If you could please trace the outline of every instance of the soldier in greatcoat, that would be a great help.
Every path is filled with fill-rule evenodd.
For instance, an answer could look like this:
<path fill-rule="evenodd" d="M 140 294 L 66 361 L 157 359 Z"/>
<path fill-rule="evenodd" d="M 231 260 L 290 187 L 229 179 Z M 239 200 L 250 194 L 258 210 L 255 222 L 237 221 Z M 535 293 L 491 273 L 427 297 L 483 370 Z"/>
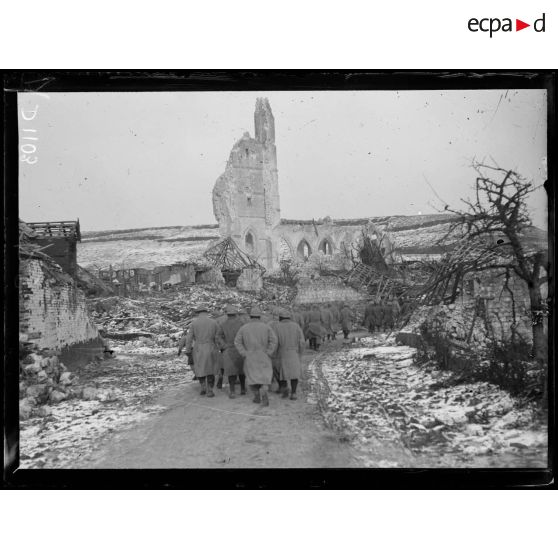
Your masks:
<path fill-rule="evenodd" d="M 251 320 L 250 319 L 246 310 L 246 309 L 241 307 L 239 310 L 239 315 L 238 313 L 239 318 L 243 325 L 246 323 L 247 323 Z"/>
<path fill-rule="evenodd" d="M 323 326 L 326 331 L 327 340 L 333 339 L 333 333 L 332 324 L 333 318 L 331 312 L 328 307 L 322 307 L 320 310 L 320 316 L 321 322 Z"/>
<path fill-rule="evenodd" d="M 394 325 L 394 309 L 392 305 L 389 300 L 385 300 L 382 305 L 384 330 L 392 330 Z"/>
<path fill-rule="evenodd" d="M 301 311 L 299 310 L 294 310 L 294 307 L 291 312 L 291 319 L 298 324 L 302 331 L 303 329 L 304 331 L 304 324 L 305 326 L 304 317 Z"/>
<path fill-rule="evenodd" d="M 229 305 L 226 309 L 226 313 L 227 319 L 220 324 L 218 329 L 217 340 L 218 347 L 222 352 L 224 371 L 229 383 L 229 398 L 235 398 L 235 386 L 238 378 L 240 385 L 240 395 L 246 395 L 246 378 L 243 369 L 243 358 L 238 352 L 234 344 L 235 338 L 237 333 L 243 324 L 238 316 L 237 310 L 233 306 Z"/>
<path fill-rule="evenodd" d="M 218 326 L 215 320 L 209 316 L 207 308 L 202 306 L 196 309 L 197 316 L 192 322 L 186 338 L 185 347 L 185 352 L 193 358 L 194 372 L 201 385 L 201 395 L 207 395 L 209 397 L 214 397 L 213 389 L 218 365 L 217 356 L 218 352 L 216 346 Z"/>
<path fill-rule="evenodd" d="M 306 326 L 304 334 L 309 340 L 309 344 L 311 349 L 318 351 L 323 339 L 328 334 L 324 327 L 321 320 L 321 314 L 317 306 L 313 306 L 313 308 L 309 311 L 308 316 L 309 321 Z"/>
<path fill-rule="evenodd" d="M 271 356 L 277 348 L 277 337 L 272 328 L 260 320 L 262 312 L 254 305 L 250 313 L 250 321 L 239 329 L 235 338 L 235 346 L 240 354 L 244 359 L 244 370 L 247 382 L 254 393 L 254 402 L 269 406 L 268 390 L 273 374 L 271 360 Z"/>
<path fill-rule="evenodd" d="M 344 335 L 344 339 L 348 339 L 349 333 L 352 327 L 352 322 L 353 318 L 352 313 L 350 309 L 346 303 L 342 309 L 340 313 L 340 321 L 342 330 Z"/>
<path fill-rule="evenodd" d="M 329 304 L 329 309 L 332 315 L 332 323 L 333 339 L 335 339 L 338 331 L 341 329 L 340 322 L 340 316 L 338 306 L 334 303 Z"/>
<path fill-rule="evenodd" d="M 283 398 L 289 397 L 289 381 L 290 383 L 290 400 L 297 400 L 296 392 L 302 369 L 301 358 L 305 348 L 305 339 L 301 328 L 296 322 L 292 321 L 290 313 L 283 309 L 279 314 L 279 322 L 276 330 L 278 341 L 278 346 L 277 350 L 280 366 L 280 384 Z"/>
<path fill-rule="evenodd" d="M 218 365 L 217 363 L 218 373 L 217 383 L 216 387 L 221 390 L 223 386 L 224 370 L 224 364 L 222 350 L 217 353 L 217 359 Z M 216 317 L 216 321 L 219 326 L 223 324 L 227 319 L 227 314 L 226 312 L 227 308 L 226 305 L 223 309 L 223 313 Z"/>
<path fill-rule="evenodd" d="M 277 384 L 278 388 L 278 391 L 280 391 L 280 382 L 279 359 L 276 350 L 271 356 L 273 374 L 273 378 Z M 277 327 L 279 324 L 279 314 L 281 309 L 277 307 L 274 307 L 271 312 L 271 320 L 267 323 L 273 330 L 277 336 Z"/>

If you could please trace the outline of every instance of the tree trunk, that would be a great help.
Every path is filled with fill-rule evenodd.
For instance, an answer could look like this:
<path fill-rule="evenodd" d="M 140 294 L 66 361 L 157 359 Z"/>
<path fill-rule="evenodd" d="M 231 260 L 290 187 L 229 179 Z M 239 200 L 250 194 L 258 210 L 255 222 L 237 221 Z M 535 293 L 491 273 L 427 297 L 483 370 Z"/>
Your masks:
<path fill-rule="evenodd" d="M 533 340 L 533 354 L 537 361 L 541 362 L 546 361 L 546 345 L 544 331 L 544 325 L 543 308 L 541 302 L 541 298 L 540 287 L 536 285 L 529 285 L 529 290 Z"/>

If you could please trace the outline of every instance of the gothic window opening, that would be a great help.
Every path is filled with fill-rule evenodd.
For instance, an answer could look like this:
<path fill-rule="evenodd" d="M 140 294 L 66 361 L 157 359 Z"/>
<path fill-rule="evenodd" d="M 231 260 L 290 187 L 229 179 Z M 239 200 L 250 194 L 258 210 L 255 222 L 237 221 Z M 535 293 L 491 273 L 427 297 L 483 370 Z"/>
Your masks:
<path fill-rule="evenodd" d="M 312 252 L 311 248 L 308 242 L 304 240 L 302 240 L 299 244 L 297 250 L 298 255 L 304 259 L 308 259 Z"/>
<path fill-rule="evenodd" d="M 254 239 L 252 233 L 248 232 L 245 237 L 245 246 L 246 250 L 250 253 L 254 253 L 255 246 Z"/>
<path fill-rule="evenodd" d="M 333 253 L 333 247 L 331 243 L 328 239 L 323 239 L 320 244 L 318 248 L 318 249 L 322 254 L 327 255 L 332 255 Z"/>

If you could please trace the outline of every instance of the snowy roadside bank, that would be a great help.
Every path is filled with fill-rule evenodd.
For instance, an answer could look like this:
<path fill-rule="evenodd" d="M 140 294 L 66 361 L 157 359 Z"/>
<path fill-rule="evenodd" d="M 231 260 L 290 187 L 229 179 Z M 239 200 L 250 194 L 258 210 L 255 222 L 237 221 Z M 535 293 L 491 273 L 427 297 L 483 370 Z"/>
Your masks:
<path fill-rule="evenodd" d="M 116 358 L 91 363 L 76 375 L 72 388 L 80 393 L 80 397 L 71 397 L 51 407 L 47 417 L 33 416 L 20 422 L 20 468 L 69 468 L 79 460 L 87 459 L 108 435 L 117 430 L 122 430 L 135 425 L 154 414 L 161 413 L 165 409 L 153 404 L 153 400 L 164 390 L 184 385 L 192 381 L 192 374 L 184 359 L 176 357 L 176 349 L 171 349 L 140 347 L 138 343 L 132 343 L 114 345 Z"/>
<path fill-rule="evenodd" d="M 350 348 L 321 355 L 309 366 L 313 394 L 327 424 L 343 432 L 362 453 L 365 464 L 372 467 L 547 467 L 547 427 L 535 404 L 520 401 L 494 385 L 484 382 L 450 385 L 451 373 L 439 370 L 430 364 L 419 367 L 413 361 L 417 349 L 405 346 L 397 346 L 392 338 L 381 334 L 364 338 Z"/>

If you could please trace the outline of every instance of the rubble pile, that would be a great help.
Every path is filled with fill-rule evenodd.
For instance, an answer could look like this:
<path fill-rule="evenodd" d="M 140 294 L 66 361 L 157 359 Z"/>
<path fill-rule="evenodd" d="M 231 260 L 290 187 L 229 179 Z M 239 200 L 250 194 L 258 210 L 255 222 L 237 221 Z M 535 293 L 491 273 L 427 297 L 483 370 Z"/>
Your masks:
<path fill-rule="evenodd" d="M 262 292 L 256 296 L 243 293 L 234 288 L 221 285 L 193 285 L 171 292 L 153 293 L 137 299 L 117 297 L 89 299 L 88 304 L 91 315 L 100 329 L 103 336 L 118 346 L 120 342 L 128 342 L 128 348 L 147 346 L 168 348 L 176 346 L 177 341 L 195 317 L 194 309 L 203 304 L 215 316 L 220 315 L 227 304 L 247 308 L 256 303 L 265 311 L 277 305 L 287 305 L 294 296 L 294 289 L 268 282 Z"/>
<path fill-rule="evenodd" d="M 20 467 L 27 468 L 87 467 L 87 459 L 96 456 L 96 450 L 109 434 L 137 425 L 140 421 L 166 410 L 154 400 L 162 389 L 174 389 L 192 381 L 193 375 L 185 360 L 173 354 L 162 355 L 154 351 L 150 354 L 133 355 L 124 352 L 115 359 L 108 359 L 88 365 L 72 378 L 71 391 L 67 397 L 54 406 L 50 404 L 33 407 L 33 412 L 20 418 Z"/>
<path fill-rule="evenodd" d="M 82 395 L 73 385 L 75 377 L 59 359 L 60 351 L 46 350 L 38 352 L 31 351 L 24 344 L 26 339 L 21 339 L 20 354 L 22 358 L 20 362 L 19 405 L 19 420 L 26 420 L 32 416 L 45 417 L 52 415 L 52 406 L 70 398 Z"/>
<path fill-rule="evenodd" d="M 452 385 L 447 381 L 452 373 L 439 370 L 430 364 L 420 367 L 415 364 L 416 349 L 406 346 L 397 346 L 381 335 L 362 339 L 359 347 L 325 355 L 314 374 L 319 376 L 313 380 L 323 405 L 358 443 L 365 447 L 369 442 L 397 443 L 411 455 L 425 459 L 434 466 L 474 466 L 477 461 L 488 467 L 491 460 L 498 466 L 507 461 L 513 466 L 546 466 L 547 431 L 544 420 L 539 420 L 537 406 L 513 398 L 506 392 L 487 382 L 480 382 Z"/>

